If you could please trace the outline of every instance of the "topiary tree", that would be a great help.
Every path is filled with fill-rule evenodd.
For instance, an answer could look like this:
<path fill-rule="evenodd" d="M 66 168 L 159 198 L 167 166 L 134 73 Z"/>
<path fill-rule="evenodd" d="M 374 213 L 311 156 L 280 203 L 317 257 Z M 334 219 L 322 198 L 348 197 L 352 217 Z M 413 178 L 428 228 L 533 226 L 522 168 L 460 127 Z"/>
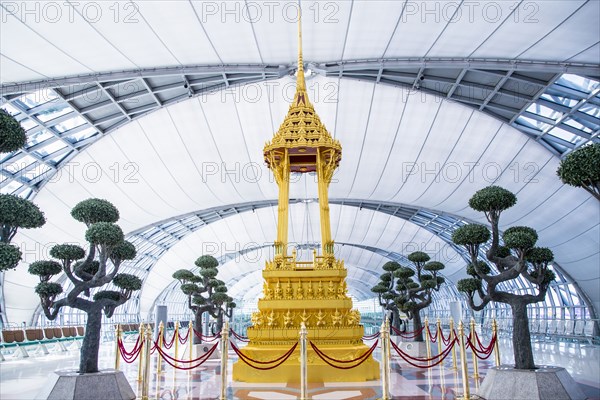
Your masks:
<path fill-rule="evenodd" d="M 198 331 L 202 331 L 202 314 L 207 311 L 216 321 L 215 333 L 222 329 L 224 315 L 231 319 L 232 312 L 236 305 L 231 297 L 227 295 L 227 287 L 223 281 L 216 279 L 218 272 L 218 261 L 212 256 L 205 255 L 198 258 L 195 263 L 199 270 L 197 275 L 190 271 L 182 268 L 171 275 L 181 283 L 180 287 L 182 291 L 188 298 L 188 307 L 194 314 L 194 328 Z M 201 339 L 194 335 L 194 344 L 202 343 Z"/>
<path fill-rule="evenodd" d="M 87 225 L 85 237 L 89 245 L 88 254 L 81 246 L 70 244 L 53 245 L 49 253 L 56 261 L 45 260 L 34 262 L 29 266 L 29 273 L 39 277 L 40 282 L 35 288 L 35 292 L 39 295 L 43 312 L 48 319 L 53 320 L 58 316 L 60 309 L 67 306 L 81 310 L 87 313 L 86 331 L 80 354 L 79 373 L 92 373 L 98 371 L 98 357 L 102 316 L 102 311 L 110 319 L 116 308 L 129 300 L 133 291 L 141 290 L 142 282 L 137 276 L 118 272 L 123 262 L 135 258 L 136 250 L 133 244 L 125 240 L 121 228 L 114 223 L 119 219 L 119 212 L 109 201 L 97 199 L 88 199 L 77 204 L 70 212 L 73 218 Z M 51 278 L 63 271 L 74 287 L 62 298 L 56 299 L 63 291 L 62 285 L 56 282 L 50 282 Z M 110 283 L 119 290 L 97 290 Z M 88 299 L 94 290 L 93 298 Z"/>
<path fill-rule="evenodd" d="M 35 204 L 18 196 L 9 194 L 0 194 L 0 272 L 16 267 L 22 256 L 20 249 L 10 243 L 20 227 L 26 229 L 41 227 L 46 222 L 43 214 Z M 0 109 L 0 152 L 3 153 L 15 151 L 23 147 L 26 142 L 26 135 L 24 130 L 16 120 L 4 110 Z"/>
<path fill-rule="evenodd" d="M 378 284 L 371 288 L 371 291 L 377 294 L 380 306 L 384 308 L 384 310 L 391 312 L 392 317 L 390 322 L 391 326 L 399 330 L 401 321 L 400 316 L 400 312 L 398 306 L 394 300 L 397 295 L 397 293 L 394 288 L 394 272 L 402 267 L 400 264 L 394 261 L 389 261 L 383 265 L 382 269 L 385 271 L 380 277 L 380 281 Z M 395 331 L 391 333 L 395 336 Z"/>
<path fill-rule="evenodd" d="M 557 174 L 564 183 L 573 186 L 582 188 L 592 194 L 596 199 L 600 200 L 600 143 L 593 143 L 593 144 L 582 147 L 568 154 L 560 163 Z"/>
<path fill-rule="evenodd" d="M 4 110 L 0 108 L 0 153 L 6 153 L 15 151 L 21 149 L 26 143 L 27 138 L 25 131 L 17 120 Z"/>
<path fill-rule="evenodd" d="M 546 248 L 535 247 L 538 237 L 534 229 L 522 226 L 510 227 L 503 232 L 504 246 L 500 245 L 499 219 L 501 212 L 513 206 L 516 202 L 516 196 L 508 190 L 495 186 L 491 186 L 477 191 L 469 201 L 469 206 L 475 210 L 483 212 L 490 223 L 492 228 L 491 236 L 492 240 L 491 245 L 486 254 L 488 260 L 497 268 L 493 272 L 490 267 L 479 259 L 479 248 L 490 239 L 490 231 L 486 226 L 475 224 L 464 225 L 456 230 L 452 236 L 453 242 L 466 248 L 472 261 L 467 267 L 467 272 L 472 278 L 458 280 L 457 289 L 466 294 L 469 305 L 473 310 L 480 311 L 491 301 L 505 303 L 511 307 L 513 316 L 513 346 L 516 369 L 535 369 L 527 313 L 527 305 L 544 300 L 549 285 L 555 278 L 555 274 L 547 267 L 553 260 L 553 252 Z M 537 294 L 520 294 L 503 291 L 498 288 L 501 283 L 513 280 L 521 276 L 537 288 Z M 475 298 L 476 293 L 479 299 Z"/>
<path fill-rule="evenodd" d="M 399 321 L 399 311 L 404 312 L 413 322 L 414 330 L 420 330 L 422 326 L 420 311 L 431 304 L 433 291 L 438 291 L 445 281 L 443 277 L 437 275 L 445 267 L 443 263 L 435 261 L 430 261 L 430 256 L 423 252 L 418 251 L 410 254 L 408 258 L 413 264 L 415 269 L 404 267 L 395 262 L 388 262 L 382 267 L 386 272 L 381 275 L 379 283 L 370 290 L 378 294 L 380 304 L 387 310 L 392 311 L 395 322 L 394 326 L 398 329 Z M 415 341 L 424 341 L 421 333 L 415 337 Z"/>

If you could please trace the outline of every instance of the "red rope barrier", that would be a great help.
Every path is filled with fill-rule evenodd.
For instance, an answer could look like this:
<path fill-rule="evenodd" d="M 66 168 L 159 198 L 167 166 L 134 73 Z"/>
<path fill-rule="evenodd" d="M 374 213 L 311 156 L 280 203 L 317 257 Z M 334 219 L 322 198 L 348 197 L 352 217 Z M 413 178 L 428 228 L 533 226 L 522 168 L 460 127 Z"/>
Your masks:
<path fill-rule="evenodd" d="M 423 332 L 424 328 L 424 326 L 422 327 L 418 330 L 412 332 L 406 333 L 407 332 L 402 332 L 396 328 L 392 326 L 390 326 L 391 330 L 399 336 L 400 336 L 407 339 L 412 339 L 418 336 Z"/>
<path fill-rule="evenodd" d="M 200 366 L 207 361 L 216 349 L 218 346 L 218 342 L 204 355 L 198 358 L 197 360 L 205 356 L 205 359 L 200 362 L 196 365 L 187 367 L 175 365 L 169 359 L 173 359 L 161 349 L 157 347 L 159 353 L 168 364 L 173 367 L 177 369 L 184 370 L 189 370 L 194 369 Z M 185 361 L 175 360 L 178 362 L 184 363 Z"/>
<path fill-rule="evenodd" d="M 187 334 L 182 338 L 180 333 L 178 331 L 178 336 L 180 344 L 185 344 L 187 341 L 189 337 L 189 333 Z"/>
<path fill-rule="evenodd" d="M 269 367 L 260 367 L 250 364 L 251 363 L 247 360 L 252 360 L 248 356 L 244 355 L 232 342 L 231 344 L 232 348 L 242 361 L 251 367 L 255 369 L 262 370 L 270 370 L 276 368 L 282 364 L 292 355 L 298 344 L 299 343 L 295 343 L 294 345 L 284 356 L 280 357 L 281 361 L 274 365 Z M 265 364 L 270 362 L 257 362 Z M 274 359 L 271 363 L 276 361 Z"/>
<path fill-rule="evenodd" d="M 209 354 L 212 354 L 213 349 L 217 347 L 220 343 L 216 343 L 206 353 L 193 360 L 182 360 L 176 359 L 165 352 L 161 350 L 161 356 L 165 359 L 169 359 L 174 362 L 182 363 L 187 364 L 193 363 L 209 357 Z"/>
<path fill-rule="evenodd" d="M 200 333 L 194 329 L 193 330 L 194 334 L 199 338 L 202 340 L 204 340 L 206 342 L 212 342 L 220 338 L 221 336 L 220 332 L 215 335 L 211 336 L 205 336 Z"/>
<path fill-rule="evenodd" d="M 142 341 L 141 343 L 138 336 L 138 342 L 137 340 L 136 344 L 131 352 L 127 352 L 125 348 L 121 339 L 118 340 L 118 348 L 121 356 L 124 361 L 129 364 L 134 362 L 140 354 L 142 349 Z"/>
<path fill-rule="evenodd" d="M 232 329 L 230 329 L 230 331 L 233 337 L 238 340 L 244 342 L 249 342 L 250 340 L 248 338 L 238 334 Z"/>
<path fill-rule="evenodd" d="M 471 338 L 469 337 L 467 341 L 467 347 L 471 348 L 476 357 L 482 360 L 485 360 L 489 358 L 493 351 L 493 348 L 496 341 L 496 336 L 493 336 L 490 343 L 487 348 L 476 349 L 476 348 L 475 344 L 471 342 Z"/>
<path fill-rule="evenodd" d="M 355 368 L 359 366 L 367 360 L 374 350 L 379 341 L 378 339 L 373 346 L 364 354 L 364 358 L 357 364 L 353 366 L 346 366 L 348 367 L 341 366 L 337 366 L 333 364 L 323 356 L 326 356 L 320 352 L 312 342 L 310 342 L 311 345 L 315 351 L 316 354 L 326 363 L 332 367 L 336 368 L 337 369 L 350 369 Z"/>
<path fill-rule="evenodd" d="M 451 338 L 452 337 L 450 333 L 449 334 L 447 338 L 445 336 L 444 338 L 443 330 L 440 330 L 441 334 L 441 337 L 443 344 L 447 346 L 450 342 Z"/>
<path fill-rule="evenodd" d="M 436 334 L 437 335 L 433 336 L 430 330 L 429 325 L 427 325 L 427 331 L 429 335 L 430 339 L 432 343 L 436 343 L 438 334 L 437 329 L 436 330 Z"/>
<path fill-rule="evenodd" d="M 361 338 L 364 340 L 372 340 L 377 338 L 382 334 L 379 332 L 376 333 L 371 335 L 366 335 Z"/>
<path fill-rule="evenodd" d="M 363 358 L 370 352 L 372 352 L 379 342 L 377 340 L 372 347 L 368 349 L 365 353 L 354 359 L 350 360 L 338 360 L 326 355 L 322 350 L 318 349 L 316 345 L 311 341 L 310 340 L 310 344 L 314 351 L 319 354 L 331 361 L 339 363 L 348 363 L 355 362 Z"/>
<path fill-rule="evenodd" d="M 440 359 L 431 365 L 423 366 L 414 363 L 409 359 L 415 359 L 402 351 L 393 341 L 390 342 L 392 346 L 403 360 L 409 364 L 413 366 L 418 368 L 425 369 L 430 368 L 436 366 L 445 360 L 446 357 L 450 354 L 451 350 L 454 345 L 458 340 L 455 338 L 451 343 L 451 345 L 446 348 L 441 354 L 431 359 L 432 360 L 442 355 L 444 355 Z M 424 361 L 430 361 L 429 359 Z M 423 359 L 419 359 L 420 361 Z"/>
<path fill-rule="evenodd" d="M 172 336 L 170 343 L 167 343 L 165 332 L 163 330 L 163 344 L 164 348 L 169 349 L 171 349 L 174 343 L 175 339 L 175 331 Z"/>
<path fill-rule="evenodd" d="M 245 354 L 241 353 L 241 357 L 243 357 L 247 359 L 252 362 L 259 364 L 271 364 L 280 361 L 294 351 L 298 343 L 296 343 L 291 349 L 278 358 L 270 361 L 261 361 L 253 359 Z M 239 350 L 239 348 L 232 342 L 231 341 L 231 345 L 234 350 Z"/>

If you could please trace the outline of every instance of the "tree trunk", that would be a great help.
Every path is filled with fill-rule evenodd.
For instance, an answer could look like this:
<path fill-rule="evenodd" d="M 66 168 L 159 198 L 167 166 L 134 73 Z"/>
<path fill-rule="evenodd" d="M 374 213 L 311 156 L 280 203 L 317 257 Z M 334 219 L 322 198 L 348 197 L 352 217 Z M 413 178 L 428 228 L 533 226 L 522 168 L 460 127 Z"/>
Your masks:
<path fill-rule="evenodd" d="M 80 360 L 79 373 L 91 373 L 98 372 L 98 361 L 100 342 L 100 335 L 102 323 L 102 312 L 101 308 L 95 309 L 95 308 L 87 312 L 87 321 L 85 334 L 80 353 Z"/>
<path fill-rule="evenodd" d="M 392 327 L 399 331 L 400 329 L 400 318 L 399 311 L 396 309 L 392 309 L 392 317 L 390 323 Z M 395 336 L 397 335 L 395 331 L 391 329 L 391 335 Z"/>
<path fill-rule="evenodd" d="M 422 323 L 419 310 L 413 312 L 413 319 L 412 317 L 413 323 L 413 327 L 414 331 L 420 331 L 422 327 Z M 423 342 L 424 340 L 423 336 L 423 332 L 420 332 L 414 339 L 415 342 Z"/>
<path fill-rule="evenodd" d="M 203 330 L 202 327 L 202 312 L 197 312 L 196 314 L 195 312 L 194 327 L 195 331 L 202 335 Z M 193 344 L 201 344 L 202 342 L 201 337 L 198 337 L 194 332 L 193 335 Z"/>
<path fill-rule="evenodd" d="M 218 333 L 221 332 L 221 331 L 223 327 L 223 312 L 219 313 L 216 322 L 216 328 L 213 332 L 213 336 L 214 335 Z"/>
<path fill-rule="evenodd" d="M 535 369 L 535 367 L 532 350 L 526 303 L 513 303 L 511 305 L 513 316 L 513 345 L 515 364 L 515 369 Z"/>

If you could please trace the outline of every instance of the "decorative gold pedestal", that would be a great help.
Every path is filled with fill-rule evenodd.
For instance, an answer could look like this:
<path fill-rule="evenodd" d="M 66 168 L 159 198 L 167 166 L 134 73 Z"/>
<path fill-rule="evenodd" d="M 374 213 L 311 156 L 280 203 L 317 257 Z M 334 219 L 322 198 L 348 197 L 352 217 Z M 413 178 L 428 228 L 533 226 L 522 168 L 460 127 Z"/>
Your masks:
<path fill-rule="evenodd" d="M 308 328 L 308 340 L 326 355 L 337 360 L 349 361 L 365 354 L 369 349 L 362 341 L 363 331 L 358 310 L 352 310 L 352 302 L 346 293 L 346 271 L 343 261 L 334 258 L 334 243 L 331 236 L 328 196 L 328 188 L 334 172 L 341 160 L 342 145 L 332 137 L 320 120 L 308 97 L 305 80 L 301 46 L 301 23 L 299 23 L 299 56 L 296 94 L 285 119 L 271 141 L 264 146 L 264 160 L 272 171 L 279 187 L 277 233 L 274 259 L 267 262 L 263 274 L 264 281 L 263 298 L 258 301 L 258 311 L 252 315 L 252 325 L 247 332 L 250 342 L 241 351 L 250 358 L 261 362 L 272 361 L 286 353 L 298 341 L 301 322 Z M 316 173 L 317 178 L 320 215 L 321 247 L 322 255 L 318 256 L 315 248 L 311 261 L 298 261 L 295 248 L 288 257 L 288 217 L 290 173 Z M 380 378 L 379 366 L 370 355 L 361 365 L 350 369 L 338 369 L 326 364 L 308 345 L 308 382 L 339 381 L 363 381 Z M 256 370 L 240 360 L 233 365 L 233 380 L 248 382 L 300 382 L 299 348 L 283 364 L 269 370 Z M 355 365 L 359 362 L 343 364 L 333 362 L 341 367 Z"/>

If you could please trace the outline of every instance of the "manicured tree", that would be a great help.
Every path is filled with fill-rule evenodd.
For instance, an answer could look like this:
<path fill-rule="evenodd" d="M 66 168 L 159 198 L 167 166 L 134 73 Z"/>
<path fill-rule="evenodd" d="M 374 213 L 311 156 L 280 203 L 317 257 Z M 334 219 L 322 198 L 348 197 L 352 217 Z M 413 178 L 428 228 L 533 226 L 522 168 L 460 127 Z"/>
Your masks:
<path fill-rule="evenodd" d="M 27 138 L 25 131 L 21 126 L 17 120 L 4 110 L 0 108 L 0 153 L 6 153 L 15 151 L 21 149 L 26 143 Z"/>
<path fill-rule="evenodd" d="M 201 332 L 202 328 L 202 314 L 207 311 L 216 321 L 216 332 L 222 329 L 224 315 L 231 319 L 233 309 L 236 305 L 231 297 L 227 295 L 227 287 L 223 281 L 216 279 L 218 272 L 218 261 L 212 256 L 205 255 L 198 258 L 195 263 L 199 270 L 197 275 L 190 271 L 185 269 L 177 270 L 172 276 L 181 283 L 180 287 L 183 293 L 188 296 L 188 307 L 194 314 L 194 329 Z M 194 335 L 194 344 L 202 343 L 200 339 Z"/>
<path fill-rule="evenodd" d="M 377 293 L 380 306 L 384 308 L 384 310 L 392 312 L 392 317 L 390 322 L 391 326 L 398 330 L 400 329 L 400 312 L 398 306 L 395 301 L 394 301 L 398 294 L 394 287 L 394 272 L 402 267 L 398 262 L 390 261 L 383 265 L 382 269 L 385 271 L 380 277 L 380 282 L 371 289 L 372 292 Z M 395 331 L 391 333 L 395 336 Z"/>
<path fill-rule="evenodd" d="M 456 230 L 452 236 L 453 242 L 466 248 L 472 261 L 467 268 L 467 273 L 473 277 L 457 281 L 457 287 L 459 291 L 466 293 L 469 306 L 476 311 L 482 310 L 490 301 L 505 303 L 511 307 L 513 316 L 513 346 L 516 369 L 535 369 L 526 307 L 530 304 L 543 301 L 550 283 L 555 279 L 555 275 L 547 266 L 554 260 L 551 249 L 535 247 L 538 237 L 536 231 L 530 227 L 518 226 L 507 228 L 503 234 L 504 246 L 500 245 L 499 219 L 502 212 L 516 204 L 516 196 L 508 190 L 495 186 L 490 186 L 476 192 L 469 201 L 469 207 L 484 213 L 492 228 L 491 236 L 492 240 L 490 248 L 486 252 L 487 259 L 496 267 L 495 272 L 479 259 L 479 248 L 490 239 L 490 231 L 486 226 L 475 224 L 464 225 Z M 531 283 L 537 290 L 537 294 L 518 294 L 500 290 L 501 284 L 515 279 L 520 276 Z"/>
<path fill-rule="evenodd" d="M 600 200 L 600 143 L 593 143 L 593 144 L 582 147 L 568 154 L 561 162 L 557 171 L 557 174 L 563 182 L 569 185 L 582 188 L 592 194 L 596 199 Z"/>
<path fill-rule="evenodd" d="M 10 243 L 19 228 L 34 228 L 41 227 L 46 222 L 43 214 L 36 205 L 29 201 L 14 195 L 0 193 L 0 272 L 16 267 L 22 256 L 20 249 Z M 0 109 L 0 153 L 12 152 L 22 148 L 26 142 L 26 135 L 24 130 L 16 120 L 4 110 Z"/>
<path fill-rule="evenodd" d="M 414 270 L 408 267 L 402 267 L 393 273 L 398 278 L 396 287 L 398 291 L 399 295 L 395 300 L 398 305 L 400 310 L 407 314 L 408 318 L 412 320 L 414 330 L 420 330 L 422 326 L 420 311 L 427 307 L 431 304 L 433 291 L 439 291 L 440 287 L 445 281 L 444 277 L 438 276 L 438 272 L 446 267 L 443 263 L 435 261 L 430 261 L 430 256 L 423 252 L 418 251 L 409 254 L 408 259 L 416 266 Z M 415 341 L 424 341 L 422 332 L 415 337 Z"/>
<path fill-rule="evenodd" d="M 121 228 L 114 223 L 119 219 L 119 212 L 109 201 L 98 199 L 89 199 L 79 203 L 72 209 L 71 214 L 75 219 L 86 224 L 87 228 L 85 235 L 86 240 L 89 244 L 88 256 L 82 247 L 71 244 L 62 244 L 53 246 L 49 254 L 58 261 L 36 261 L 29 266 L 29 273 L 39 276 L 40 282 L 35 289 L 40 298 L 42 308 L 46 317 L 52 321 L 57 317 L 61 308 L 66 306 L 78 309 L 87 313 L 86 331 L 80 354 L 79 373 L 92 373 L 98 371 L 98 357 L 102 316 L 102 311 L 110 319 L 116 308 L 129 300 L 133 291 L 141 289 L 142 281 L 137 276 L 118 272 L 124 260 L 132 260 L 136 255 L 136 250 L 133 244 L 125 240 Z M 57 299 L 64 289 L 59 283 L 50 282 L 51 277 L 63 271 L 74 287 L 64 297 Z M 111 283 L 120 290 L 97 290 L 89 300 L 92 291 Z"/>
<path fill-rule="evenodd" d="M 442 263 L 435 261 L 429 261 L 430 257 L 426 253 L 418 251 L 410 254 L 408 258 L 414 265 L 415 269 L 404 267 L 394 262 L 385 263 L 384 268 L 387 272 L 381 275 L 381 281 L 370 290 L 378 294 L 381 305 L 392 311 L 395 319 L 397 315 L 399 321 L 399 311 L 404 312 L 413 322 L 414 330 L 420 330 L 422 326 L 420 311 L 431 304 L 433 291 L 438 291 L 445 281 L 443 277 L 438 276 L 438 272 L 446 267 Z M 424 341 L 421 333 L 415 337 L 415 341 Z"/>

